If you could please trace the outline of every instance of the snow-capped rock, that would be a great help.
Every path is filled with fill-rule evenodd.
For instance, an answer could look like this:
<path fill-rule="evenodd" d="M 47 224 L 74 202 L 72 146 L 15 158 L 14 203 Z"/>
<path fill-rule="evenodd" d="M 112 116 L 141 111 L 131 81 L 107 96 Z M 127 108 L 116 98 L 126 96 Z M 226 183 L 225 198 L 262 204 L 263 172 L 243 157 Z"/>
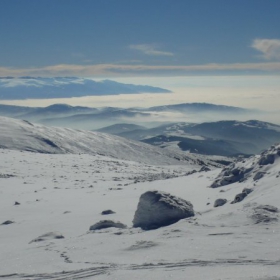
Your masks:
<path fill-rule="evenodd" d="M 175 223 L 181 219 L 182 219 L 194 216 L 193 206 L 190 202 L 180 198 L 164 192 L 158 191 L 149 191 L 141 195 L 136 212 L 135 213 L 133 221 L 133 227 L 140 227 L 145 230 L 155 229 Z"/>

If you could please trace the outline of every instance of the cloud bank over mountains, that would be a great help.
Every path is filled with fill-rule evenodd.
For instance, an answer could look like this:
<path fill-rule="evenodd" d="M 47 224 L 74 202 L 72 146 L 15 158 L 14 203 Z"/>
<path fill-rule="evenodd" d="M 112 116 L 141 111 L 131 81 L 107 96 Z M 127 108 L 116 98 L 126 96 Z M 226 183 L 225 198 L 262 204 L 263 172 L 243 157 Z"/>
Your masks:
<path fill-rule="evenodd" d="M 0 100 L 12 100 L 35 99 L 65 98 L 88 96 L 99 96 L 108 95 L 129 94 L 154 93 L 170 93 L 171 91 L 162 88 L 143 85 L 124 84 L 109 80 L 95 81 L 92 79 L 87 78 L 65 77 L 44 78 L 36 77 L 25 77 L 17 78 L 8 77 L 0 79 Z"/>

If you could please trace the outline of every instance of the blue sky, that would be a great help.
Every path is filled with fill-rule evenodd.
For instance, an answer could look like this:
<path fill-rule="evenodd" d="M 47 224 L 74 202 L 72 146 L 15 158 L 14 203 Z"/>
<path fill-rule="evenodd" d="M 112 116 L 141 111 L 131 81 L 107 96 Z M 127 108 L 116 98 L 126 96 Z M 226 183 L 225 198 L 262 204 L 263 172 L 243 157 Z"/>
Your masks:
<path fill-rule="evenodd" d="M 102 77 L 206 75 L 225 75 L 264 74 L 275 75 L 280 73 L 280 0 L 143 0 L 139 1 L 125 0 L 1 0 L 0 7 L 0 76 L 20 76 L 25 75 L 48 76 L 79 76 Z"/>

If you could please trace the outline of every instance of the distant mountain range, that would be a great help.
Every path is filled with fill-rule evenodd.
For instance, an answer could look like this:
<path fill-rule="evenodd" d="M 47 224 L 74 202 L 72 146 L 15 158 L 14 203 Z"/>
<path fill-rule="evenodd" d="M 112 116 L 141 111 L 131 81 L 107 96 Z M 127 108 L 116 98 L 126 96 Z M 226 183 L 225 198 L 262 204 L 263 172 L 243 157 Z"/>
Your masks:
<path fill-rule="evenodd" d="M 72 77 L 56 77 L 52 78 L 34 77 L 22 77 L 18 78 L 8 77 L 2 77 L 0 80 L 0 100 L 12 100 L 35 99 L 65 98 L 75 97 L 90 96 L 115 95 L 122 94 L 158 93 L 170 93 L 171 91 L 159 87 L 155 87 L 144 85 L 139 85 L 119 83 L 111 80 L 94 81 L 93 79 Z"/>
<path fill-rule="evenodd" d="M 219 113 L 229 114 L 236 113 L 245 113 L 254 112 L 257 110 L 251 109 L 246 109 L 238 107 L 221 105 L 218 105 L 206 103 L 185 103 L 181 104 L 169 105 L 161 106 L 157 106 L 149 108 L 148 111 L 165 112 L 172 112 L 193 113 L 204 112 Z"/>
<path fill-rule="evenodd" d="M 270 123 L 253 120 L 249 121 L 244 121 L 228 120 L 207 122 L 199 121 L 201 116 L 205 115 L 204 120 L 215 114 L 220 118 L 228 119 L 232 116 L 250 116 L 252 110 L 243 108 L 219 105 L 203 103 L 187 103 L 180 104 L 147 108 L 119 108 L 115 107 L 93 108 L 78 106 L 72 106 L 65 104 L 56 104 L 46 107 L 26 107 L 6 105 L 0 105 L 0 116 L 10 117 L 43 124 L 50 126 L 57 126 L 78 129 L 94 130 L 120 136 L 128 139 L 140 141 L 163 148 L 174 149 L 180 152 L 185 151 L 202 154 L 227 156 L 248 155 L 259 153 L 268 146 L 280 141 L 280 126 Z M 185 120 L 182 122 L 169 122 L 174 114 L 180 116 L 180 120 Z M 193 119 L 197 119 L 196 123 L 188 121 L 190 113 L 193 117 Z"/>
<path fill-rule="evenodd" d="M 107 127 L 102 129 L 108 133 L 115 134 L 130 139 L 137 140 L 164 148 L 174 148 L 193 153 L 228 156 L 245 155 L 249 155 L 259 153 L 268 146 L 280 141 L 280 126 L 274 124 L 253 120 L 243 122 L 235 121 L 226 121 L 210 122 L 198 124 L 182 123 L 177 123 L 164 125 L 153 128 L 139 128 L 122 124 Z M 118 127 L 122 128 L 117 132 Z"/>
<path fill-rule="evenodd" d="M 119 108 L 115 107 L 93 108 L 77 106 L 72 106 L 65 104 L 55 104 L 44 108 L 40 107 L 27 107 L 7 105 L 0 105 L 0 116 L 5 116 L 33 121 L 47 125 L 67 127 L 92 130 L 101 128 L 110 125 L 121 123 L 133 123 L 136 125 L 141 125 L 153 127 L 162 123 L 167 123 L 174 122 L 173 117 L 175 112 L 176 120 L 185 121 L 189 119 L 193 122 L 201 122 L 212 118 L 216 119 L 227 119 L 232 118 L 234 119 L 238 116 L 248 119 L 252 115 L 259 115 L 260 111 L 236 107 L 203 103 L 185 103 L 181 104 L 144 108 Z"/>

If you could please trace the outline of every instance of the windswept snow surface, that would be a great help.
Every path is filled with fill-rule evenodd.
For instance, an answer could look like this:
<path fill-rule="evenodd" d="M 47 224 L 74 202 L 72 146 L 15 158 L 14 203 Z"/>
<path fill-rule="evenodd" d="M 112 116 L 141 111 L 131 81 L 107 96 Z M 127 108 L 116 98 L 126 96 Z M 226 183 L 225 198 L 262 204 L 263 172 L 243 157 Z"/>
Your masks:
<path fill-rule="evenodd" d="M 155 166 L 147 164 L 115 159 L 99 155 L 73 154 L 45 154 L 0 149 L 0 223 L 10 220 L 15 223 L 0 226 L 0 279 L 27 279 L 31 280 L 62 279 L 190 279 L 194 280 L 217 279 L 234 279 L 275 280 L 280 278 L 280 236 L 279 213 L 273 212 L 276 208 L 280 209 L 280 162 L 277 153 L 273 163 L 258 168 L 264 168 L 266 173 L 260 180 L 253 180 L 253 174 L 245 180 L 214 189 L 209 187 L 221 172 L 219 168 L 211 171 L 191 173 L 191 166 L 182 165 L 170 166 Z M 148 190 L 156 190 L 168 192 L 192 203 L 195 211 L 195 216 L 156 230 L 146 231 L 131 226 L 140 196 Z M 128 225 L 126 229 L 110 228 L 93 231 L 88 231 L 90 226 L 104 219 L 100 212 L 109 208 L 117 213 L 110 215 L 108 219 Z M 245 188 L 253 188 L 252 192 L 240 203 L 230 204 L 236 194 L 241 192 Z M 228 201 L 225 205 L 214 208 L 214 203 L 219 197 Z M 256 165 L 259 157 L 245 160 L 244 165 Z M 256 215 L 267 216 L 272 218 L 256 223 Z M 43 236 L 48 238 L 38 242 L 30 242 Z M 55 238 L 61 235 L 65 238 Z"/>
<path fill-rule="evenodd" d="M 130 140 L 120 137 L 98 132 L 94 132 L 82 130 L 77 130 L 65 128 L 49 127 L 31 123 L 27 121 L 3 117 L 0 117 L 0 148 L 20 150 L 54 154 L 60 154 L 69 153 L 76 154 L 83 153 L 95 155 L 102 155 L 124 160 L 128 160 L 150 164 L 163 165 L 181 164 L 184 163 L 198 166 L 200 163 L 196 160 L 200 157 L 193 155 L 187 155 L 183 153 L 162 149 L 140 142 Z"/>

